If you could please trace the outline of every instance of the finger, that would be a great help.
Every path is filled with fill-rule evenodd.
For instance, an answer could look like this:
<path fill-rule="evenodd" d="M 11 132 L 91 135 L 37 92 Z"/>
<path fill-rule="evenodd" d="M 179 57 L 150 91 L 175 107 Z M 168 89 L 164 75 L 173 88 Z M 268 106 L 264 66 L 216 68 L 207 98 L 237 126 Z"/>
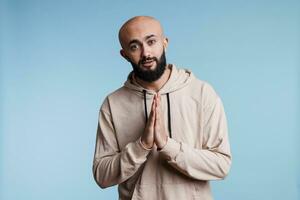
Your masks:
<path fill-rule="evenodd" d="M 156 115 L 155 112 L 153 112 L 149 120 L 149 125 L 152 127 L 156 126 L 155 125 L 155 119 Z"/>
<path fill-rule="evenodd" d="M 155 108 L 155 112 L 154 127 L 156 133 L 159 129 L 159 125 L 160 123 L 159 118 L 160 120 L 157 108 Z"/>
<path fill-rule="evenodd" d="M 157 107 L 161 106 L 160 105 L 160 94 L 157 94 L 156 100 L 157 104 Z"/>
<path fill-rule="evenodd" d="M 158 100 L 158 95 L 156 93 L 155 98 L 155 103 L 154 110 L 155 110 L 159 103 Z"/>
<path fill-rule="evenodd" d="M 156 95 L 155 93 L 153 99 L 151 109 L 154 107 L 155 107 L 156 103 Z"/>
<path fill-rule="evenodd" d="M 156 115 L 156 119 L 158 122 L 161 118 L 161 115 L 160 108 L 158 105 L 155 109 Z"/>
<path fill-rule="evenodd" d="M 155 98 L 157 97 L 154 96 L 152 104 L 151 109 L 149 120 L 149 122 L 152 126 L 154 124 L 155 118 L 155 111 L 156 103 Z"/>
<path fill-rule="evenodd" d="M 159 121 L 159 122 L 162 126 L 164 119 L 164 118 L 162 110 L 160 105 L 156 107 L 156 120 Z"/>

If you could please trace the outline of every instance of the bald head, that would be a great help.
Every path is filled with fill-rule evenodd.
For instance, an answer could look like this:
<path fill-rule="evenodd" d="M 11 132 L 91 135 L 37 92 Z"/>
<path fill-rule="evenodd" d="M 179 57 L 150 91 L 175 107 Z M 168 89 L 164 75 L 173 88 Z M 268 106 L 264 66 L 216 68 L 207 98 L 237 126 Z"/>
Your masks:
<path fill-rule="evenodd" d="M 126 43 L 130 42 L 129 40 L 135 37 L 140 37 L 142 33 L 147 34 L 154 34 L 158 36 L 159 37 L 164 37 L 163 30 L 163 29 L 159 21 L 152 17 L 148 16 L 137 16 L 130 19 L 123 24 L 119 31 L 119 41 L 123 49 L 126 44 Z"/>
<path fill-rule="evenodd" d="M 119 40 L 122 47 L 120 51 L 121 56 L 131 63 L 132 67 L 133 67 L 135 76 L 144 81 L 149 82 L 153 82 L 159 79 L 165 71 L 166 67 L 166 59 L 165 55 L 166 49 L 168 45 L 168 39 L 164 36 L 162 27 L 159 21 L 152 17 L 146 16 L 137 16 L 130 19 L 123 24 L 119 31 Z"/>

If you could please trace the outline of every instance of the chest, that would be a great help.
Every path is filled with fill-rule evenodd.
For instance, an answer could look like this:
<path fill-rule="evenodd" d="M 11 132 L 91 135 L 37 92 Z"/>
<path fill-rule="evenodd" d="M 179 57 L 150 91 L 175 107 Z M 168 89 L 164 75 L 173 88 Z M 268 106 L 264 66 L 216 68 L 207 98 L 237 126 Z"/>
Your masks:
<path fill-rule="evenodd" d="M 169 104 L 166 95 L 161 95 L 161 107 L 165 128 L 168 129 L 170 120 L 172 138 L 179 142 L 183 142 L 195 147 L 201 148 L 203 130 L 202 119 L 203 118 L 201 104 L 199 104 L 197 100 L 185 95 L 173 93 L 170 93 Z M 111 106 L 112 112 L 113 122 L 118 142 L 121 149 L 129 143 L 135 141 L 143 134 L 146 123 L 146 115 L 149 116 L 153 99 L 148 97 L 146 100 L 147 114 L 146 112 L 144 99 L 140 97 L 136 97 L 128 101 L 119 102 Z"/>

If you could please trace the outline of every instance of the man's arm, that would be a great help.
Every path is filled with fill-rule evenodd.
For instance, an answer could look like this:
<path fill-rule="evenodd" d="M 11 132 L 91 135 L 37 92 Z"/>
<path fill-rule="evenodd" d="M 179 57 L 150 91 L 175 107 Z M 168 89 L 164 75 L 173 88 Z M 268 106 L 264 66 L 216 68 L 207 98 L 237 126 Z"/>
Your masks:
<path fill-rule="evenodd" d="M 127 144 L 123 149 L 119 149 L 110 113 L 104 109 L 101 108 L 99 118 L 97 132 L 96 145 L 93 164 L 93 172 L 94 178 L 97 183 L 101 188 L 105 188 L 111 186 L 121 183 L 125 181 L 133 175 L 141 166 L 145 162 L 150 151 L 143 147 L 140 141 L 140 138 L 136 141 Z M 108 105 L 106 100 L 103 107 Z"/>
<path fill-rule="evenodd" d="M 179 142 L 169 137 L 167 143 L 160 152 L 166 159 L 168 163 L 182 173 L 192 178 L 200 180 L 216 180 L 225 178 L 229 171 L 231 164 L 231 157 L 226 118 L 222 103 L 218 96 L 212 103 L 204 108 L 205 114 L 203 123 L 204 127 L 203 131 L 205 136 L 201 149 L 194 148 L 182 142 Z"/>

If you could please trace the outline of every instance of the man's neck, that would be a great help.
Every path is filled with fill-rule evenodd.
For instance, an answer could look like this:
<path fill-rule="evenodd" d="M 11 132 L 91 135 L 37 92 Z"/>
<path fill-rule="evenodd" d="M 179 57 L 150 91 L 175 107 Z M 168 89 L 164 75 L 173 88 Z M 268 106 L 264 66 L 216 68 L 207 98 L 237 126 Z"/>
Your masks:
<path fill-rule="evenodd" d="M 168 64 L 162 76 L 157 80 L 153 82 L 149 82 L 151 83 L 142 80 L 137 77 L 135 77 L 136 81 L 143 87 L 149 90 L 154 90 L 152 91 L 158 92 L 165 84 L 168 80 L 171 74 L 171 68 Z"/>

